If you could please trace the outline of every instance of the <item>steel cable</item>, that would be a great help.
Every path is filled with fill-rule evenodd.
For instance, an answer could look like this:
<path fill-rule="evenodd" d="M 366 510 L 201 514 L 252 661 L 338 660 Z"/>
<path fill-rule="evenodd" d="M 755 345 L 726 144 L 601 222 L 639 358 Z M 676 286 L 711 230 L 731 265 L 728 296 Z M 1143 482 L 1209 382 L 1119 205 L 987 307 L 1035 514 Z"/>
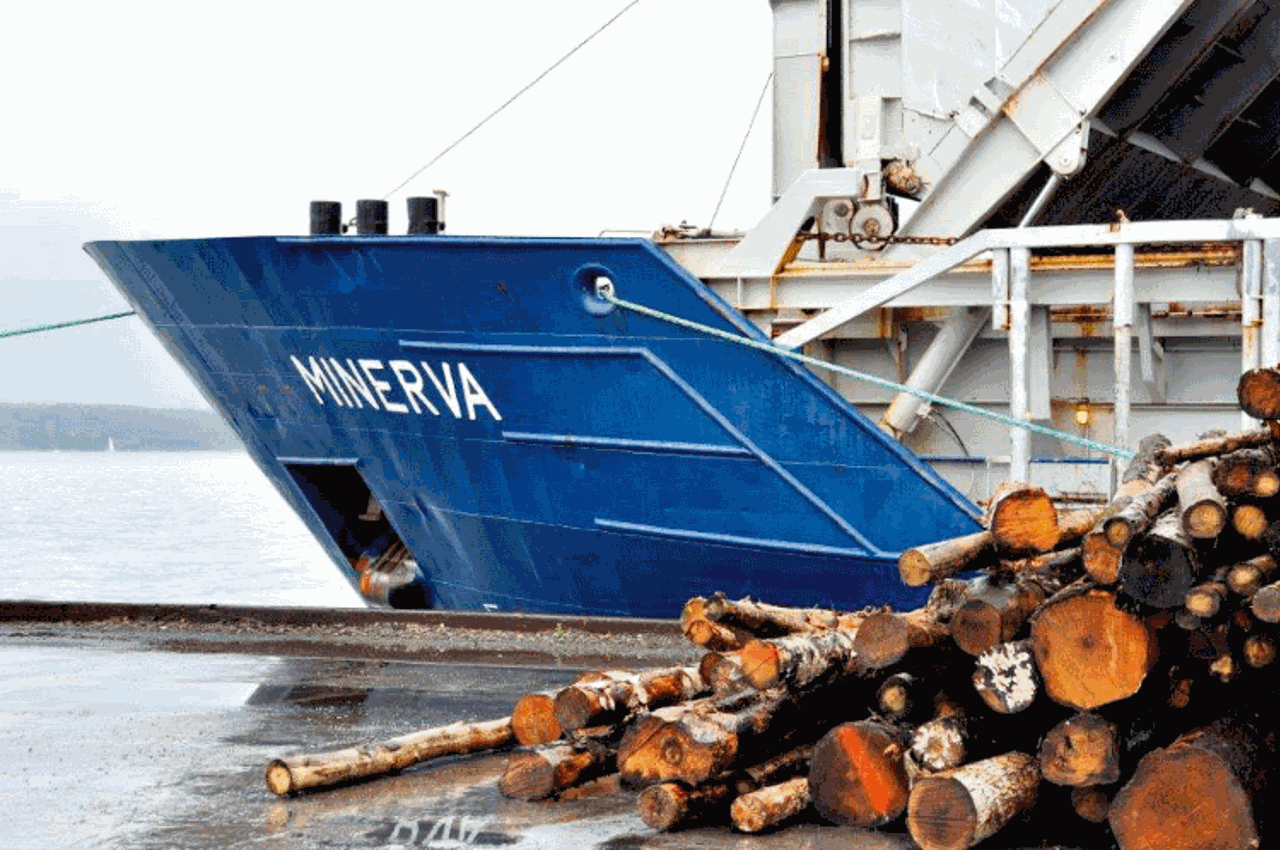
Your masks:
<path fill-rule="evenodd" d="M 856 370 L 830 363 L 769 343 L 730 333 L 618 298 L 611 284 L 598 284 L 596 290 L 598 297 L 618 306 L 657 319 L 743 346 L 767 352 L 817 368 L 830 371 L 887 389 L 906 393 L 948 408 L 959 410 L 1038 434 L 1054 438 L 1122 459 L 1130 459 L 1135 455 L 1132 450 L 1114 446 L 1013 417 Z"/>

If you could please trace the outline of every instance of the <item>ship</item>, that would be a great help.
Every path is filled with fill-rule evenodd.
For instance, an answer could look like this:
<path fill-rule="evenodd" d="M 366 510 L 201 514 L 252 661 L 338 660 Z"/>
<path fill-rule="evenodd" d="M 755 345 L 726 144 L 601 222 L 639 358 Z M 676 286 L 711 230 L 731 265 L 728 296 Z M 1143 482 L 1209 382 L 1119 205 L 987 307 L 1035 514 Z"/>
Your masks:
<path fill-rule="evenodd" d="M 1280 8 L 1243 0 L 1018 0 L 997 4 L 920 0 L 774 0 L 772 208 L 747 233 L 665 225 L 648 237 L 528 238 L 445 234 L 441 197 L 408 198 L 409 233 L 389 234 L 386 201 L 359 201 L 352 232 L 336 202 L 312 202 L 309 235 L 87 243 L 89 252 L 230 425 L 256 462 L 354 585 L 372 602 L 398 607 L 670 618 L 687 597 L 721 592 L 798 606 L 918 605 L 925 591 L 900 583 L 896 560 L 905 548 L 979 530 L 981 496 L 1002 478 L 1037 482 L 1062 502 L 1105 500 L 1139 436 L 1157 430 L 1179 439 L 1216 427 L 1250 427 L 1233 404 L 1239 372 L 1280 361 L 1280 222 L 1280 58 Z"/>

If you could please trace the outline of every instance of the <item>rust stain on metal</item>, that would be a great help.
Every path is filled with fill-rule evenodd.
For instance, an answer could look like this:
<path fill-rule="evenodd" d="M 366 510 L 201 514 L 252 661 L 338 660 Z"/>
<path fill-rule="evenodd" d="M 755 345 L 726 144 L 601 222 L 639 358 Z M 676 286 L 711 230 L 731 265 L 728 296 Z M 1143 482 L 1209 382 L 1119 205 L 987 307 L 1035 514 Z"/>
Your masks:
<path fill-rule="evenodd" d="M 1160 269 L 1226 266 L 1239 263 L 1240 249 L 1231 245 L 1210 243 L 1196 248 L 1181 247 L 1176 250 L 1135 253 L 1135 269 Z M 1041 270 L 1084 270 L 1114 268 L 1114 254 L 1110 251 L 1101 253 L 1038 255 L 1032 257 L 1031 268 Z"/>
<path fill-rule="evenodd" d="M 1087 377 L 1089 368 L 1088 357 L 1088 351 L 1082 347 L 1076 347 L 1074 351 L 1073 378 L 1076 386 L 1075 395 L 1082 397 L 1088 396 L 1088 382 Z"/>
<path fill-rule="evenodd" d="M 875 332 L 878 339 L 888 339 L 892 338 L 894 327 L 894 312 L 893 308 L 882 307 L 876 310 L 876 323 Z"/>
<path fill-rule="evenodd" d="M 1104 322 L 1110 319 L 1112 312 L 1109 305 L 1071 305 L 1050 309 L 1050 315 L 1054 320 L 1067 322 L 1076 321 Z"/>
<path fill-rule="evenodd" d="M 1151 251 L 1135 254 L 1135 268 L 1141 270 L 1222 267 L 1238 264 L 1241 256 L 1240 248 L 1227 244 L 1210 243 L 1194 248 L 1181 247 L 1170 251 Z M 911 267 L 913 263 L 899 261 L 860 258 L 856 260 L 835 260 L 823 262 L 795 260 L 773 277 L 775 281 L 818 274 L 834 276 L 867 275 L 881 277 L 903 271 Z M 1096 253 L 1033 255 L 1030 262 L 1032 270 L 1042 272 L 1114 269 L 1114 253 L 1107 251 Z M 990 274 L 992 265 L 989 259 L 974 259 L 953 268 L 949 274 Z"/>
<path fill-rule="evenodd" d="M 1102 305 L 1074 305 L 1050 309 L 1050 320 L 1065 323 L 1075 323 L 1079 325 L 1081 336 L 1088 338 L 1097 336 L 1099 332 L 1099 325 L 1104 326 L 1109 323 L 1112 313 L 1110 306 Z"/>
<path fill-rule="evenodd" d="M 900 323 L 911 323 L 928 321 L 934 318 L 933 311 L 928 308 L 914 307 L 894 307 L 896 320 Z"/>

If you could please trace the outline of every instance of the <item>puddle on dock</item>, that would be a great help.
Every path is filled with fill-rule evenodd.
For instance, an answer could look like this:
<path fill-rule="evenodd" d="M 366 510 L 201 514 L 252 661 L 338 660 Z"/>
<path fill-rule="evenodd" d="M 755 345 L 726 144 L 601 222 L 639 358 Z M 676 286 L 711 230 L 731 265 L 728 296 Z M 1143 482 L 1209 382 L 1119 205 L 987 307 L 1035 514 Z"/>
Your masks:
<path fill-rule="evenodd" d="M 377 741 L 429 726 L 504 716 L 523 693 L 567 684 L 579 671 L 370 661 L 110 651 L 23 643 L 0 648 L 0 804 L 9 822 L 0 830 L 6 850 L 95 847 L 200 850 L 230 848 L 510 847 L 515 848 L 718 848 L 787 850 L 839 846 L 887 850 L 907 846 L 905 840 L 812 824 L 764 837 L 741 836 L 726 829 L 701 829 L 666 835 L 655 833 L 636 816 L 632 795 L 613 795 L 556 803 L 527 803 L 503 799 L 496 787 L 506 755 L 487 754 L 437 761 L 385 778 L 286 800 L 266 791 L 262 772 L 268 760 L 287 753 L 324 751 L 357 742 Z"/>

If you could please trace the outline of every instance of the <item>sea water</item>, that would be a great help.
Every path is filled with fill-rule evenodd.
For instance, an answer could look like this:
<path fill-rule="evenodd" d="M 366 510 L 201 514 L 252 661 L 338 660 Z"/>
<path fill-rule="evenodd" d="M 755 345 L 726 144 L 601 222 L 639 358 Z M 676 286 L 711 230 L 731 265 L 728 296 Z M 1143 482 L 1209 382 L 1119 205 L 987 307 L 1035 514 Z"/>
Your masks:
<path fill-rule="evenodd" d="M 246 454 L 237 452 L 0 452 L 0 598 L 36 600 L 362 607 L 363 603 L 301 521 Z"/>

